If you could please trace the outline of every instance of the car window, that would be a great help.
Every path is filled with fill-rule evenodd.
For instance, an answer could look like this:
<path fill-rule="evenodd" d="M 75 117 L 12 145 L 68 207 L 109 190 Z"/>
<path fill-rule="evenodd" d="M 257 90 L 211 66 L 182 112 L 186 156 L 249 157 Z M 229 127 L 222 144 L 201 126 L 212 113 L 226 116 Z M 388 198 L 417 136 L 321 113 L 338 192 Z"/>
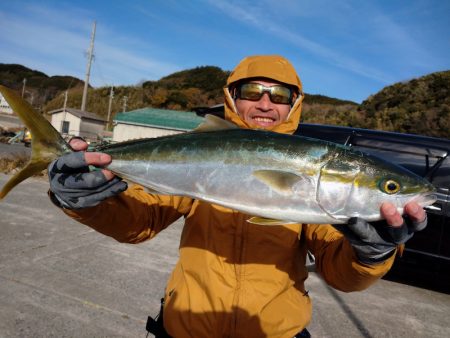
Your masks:
<path fill-rule="evenodd" d="M 305 124 L 297 130 L 296 134 L 325 140 L 342 144 L 346 144 L 358 150 L 380 157 L 388 161 L 402 166 L 421 176 L 426 176 L 435 186 L 446 189 L 450 189 L 450 143 L 445 141 L 430 139 L 422 140 L 421 136 L 355 129 L 346 127 L 317 125 L 311 124 Z"/>

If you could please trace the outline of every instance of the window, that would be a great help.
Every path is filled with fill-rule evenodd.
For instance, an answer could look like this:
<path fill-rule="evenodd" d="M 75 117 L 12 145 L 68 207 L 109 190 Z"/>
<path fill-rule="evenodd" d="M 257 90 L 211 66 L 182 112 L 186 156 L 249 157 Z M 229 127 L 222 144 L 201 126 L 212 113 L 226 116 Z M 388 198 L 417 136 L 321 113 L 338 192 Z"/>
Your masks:
<path fill-rule="evenodd" d="M 61 132 L 63 134 L 68 134 L 69 132 L 69 126 L 70 122 L 68 121 L 62 121 L 62 125 Z"/>

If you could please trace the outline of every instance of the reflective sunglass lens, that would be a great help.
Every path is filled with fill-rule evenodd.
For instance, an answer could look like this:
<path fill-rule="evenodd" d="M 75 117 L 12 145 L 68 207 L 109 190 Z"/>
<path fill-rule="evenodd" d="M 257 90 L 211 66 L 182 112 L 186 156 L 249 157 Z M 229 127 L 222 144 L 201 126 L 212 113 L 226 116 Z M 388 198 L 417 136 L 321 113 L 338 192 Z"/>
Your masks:
<path fill-rule="evenodd" d="M 263 94 L 264 92 L 264 87 L 260 85 L 254 84 L 245 84 L 241 86 L 241 98 L 249 100 L 259 100 Z"/>
<path fill-rule="evenodd" d="M 287 104 L 290 103 L 291 93 L 290 89 L 286 87 L 280 86 L 273 86 L 275 87 L 271 87 L 271 93 L 270 97 L 273 103 Z"/>
<path fill-rule="evenodd" d="M 274 103 L 279 104 L 289 104 L 291 100 L 291 91 L 288 87 L 282 86 L 276 86 L 266 87 L 261 84 L 253 83 L 248 83 L 240 86 L 238 90 L 238 96 L 242 99 L 256 101 L 260 99 L 265 92 L 269 93 L 270 100 Z"/>

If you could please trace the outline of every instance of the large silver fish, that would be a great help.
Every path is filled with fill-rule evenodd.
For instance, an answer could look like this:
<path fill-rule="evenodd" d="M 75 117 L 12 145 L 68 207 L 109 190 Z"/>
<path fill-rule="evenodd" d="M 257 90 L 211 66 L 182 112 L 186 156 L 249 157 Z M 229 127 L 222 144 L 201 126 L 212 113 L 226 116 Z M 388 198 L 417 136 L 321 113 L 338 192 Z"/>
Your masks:
<path fill-rule="evenodd" d="M 123 178 L 142 185 L 157 193 L 187 196 L 231 208 L 254 216 L 248 221 L 259 224 L 274 225 L 289 223 L 346 223 L 350 217 L 359 217 L 372 222 L 380 219 L 380 205 L 384 202 L 392 202 L 401 213 L 404 205 L 413 200 L 424 206 L 432 204 L 435 200 L 434 187 L 424 179 L 400 167 L 341 145 L 305 137 L 287 135 L 258 130 L 238 129 L 231 123 L 209 116 L 204 124 L 195 132 L 157 138 L 128 141 L 96 149 L 111 155 L 113 159 L 108 169 Z M 34 173 L 43 169 L 54 159 L 72 150 L 50 123 L 19 97 L 5 87 L 0 86 L 0 91 L 32 133 L 32 159 L 27 167 L 10 179 L 0 193 L 0 198 L 4 197 L 14 186 Z"/>

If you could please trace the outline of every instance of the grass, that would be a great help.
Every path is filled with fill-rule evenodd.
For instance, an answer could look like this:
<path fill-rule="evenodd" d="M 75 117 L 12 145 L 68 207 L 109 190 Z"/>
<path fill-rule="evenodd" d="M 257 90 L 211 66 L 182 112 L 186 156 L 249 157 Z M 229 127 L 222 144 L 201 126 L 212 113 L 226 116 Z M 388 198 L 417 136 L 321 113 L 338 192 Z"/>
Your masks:
<path fill-rule="evenodd" d="M 13 157 L 0 157 L 0 172 L 6 174 L 14 174 L 24 168 L 27 163 L 28 163 L 29 159 L 29 155 L 28 155 L 24 153 L 22 154 L 16 155 Z M 43 176 L 46 177 L 47 175 L 47 170 L 43 170 L 43 171 L 37 174 L 33 175 L 34 177 L 38 176 L 39 177 Z"/>
<path fill-rule="evenodd" d="M 23 168 L 27 162 L 28 162 L 29 158 L 27 155 L 23 154 L 21 155 L 15 156 L 14 158 L 8 157 L 4 157 L 0 158 L 0 171 L 4 173 L 5 174 L 9 174 L 14 173 L 19 170 Z"/>
<path fill-rule="evenodd" d="M 0 172 L 4 173 L 5 174 L 14 174 L 19 171 L 27 164 L 29 160 L 29 156 L 25 154 L 20 154 L 22 155 L 18 155 L 13 158 L 9 157 L 1 157 L 0 160 Z M 34 176 L 46 176 L 46 170 L 43 170 L 43 171 L 37 174 L 33 175 Z"/>

